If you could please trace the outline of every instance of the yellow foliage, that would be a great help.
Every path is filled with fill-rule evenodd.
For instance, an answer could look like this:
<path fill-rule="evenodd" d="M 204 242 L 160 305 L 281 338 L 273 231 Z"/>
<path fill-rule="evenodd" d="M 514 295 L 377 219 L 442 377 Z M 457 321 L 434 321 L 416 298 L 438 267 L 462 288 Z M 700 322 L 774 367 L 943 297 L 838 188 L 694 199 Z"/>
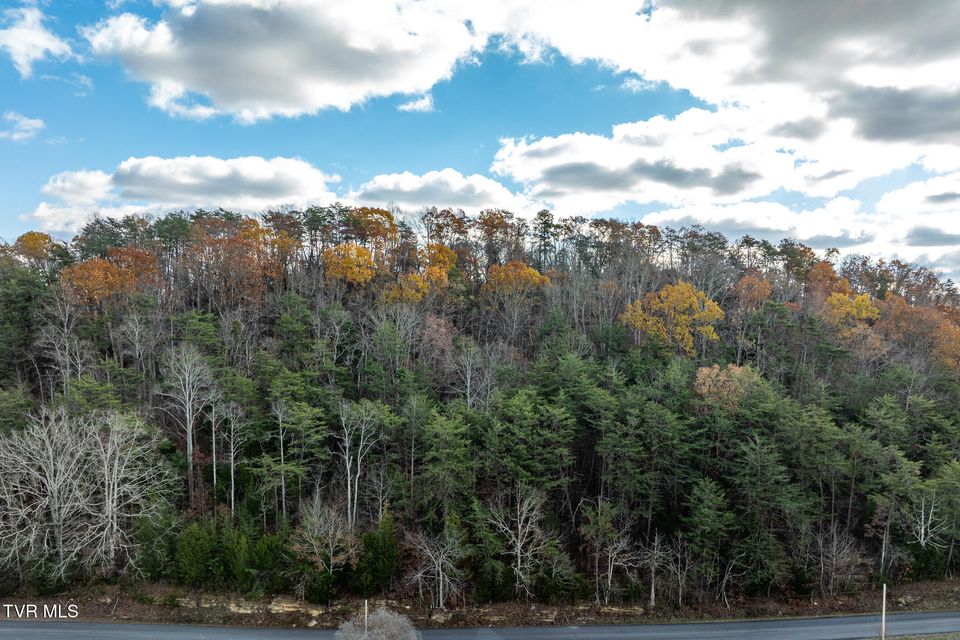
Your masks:
<path fill-rule="evenodd" d="M 326 270 L 326 275 L 330 278 L 343 280 L 352 284 L 367 284 L 375 275 L 374 263 L 370 250 L 355 243 L 345 243 L 323 250 L 323 260 Z"/>
<path fill-rule="evenodd" d="M 835 292 L 826 299 L 826 321 L 838 329 L 848 329 L 859 323 L 877 320 L 880 316 L 880 311 L 867 294 L 851 295 Z"/>
<path fill-rule="evenodd" d="M 426 280 L 431 286 L 438 287 L 445 287 L 448 283 L 448 274 L 452 270 L 456 263 L 456 255 L 453 250 L 443 244 L 435 243 L 429 243 L 422 252 L 421 261 L 426 264 L 425 273 Z"/>
<path fill-rule="evenodd" d="M 385 290 L 385 297 L 388 302 L 400 303 L 415 304 L 421 301 L 429 291 L 430 286 L 426 280 L 421 276 L 417 274 L 405 274 L 398 283 L 393 284 Z"/>
<path fill-rule="evenodd" d="M 49 258 L 49 254 L 54 242 L 51 236 L 45 233 L 33 231 L 29 231 L 18 237 L 14 244 L 14 250 L 23 257 L 29 260 L 42 262 Z"/>
<path fill-rule="evenodd" d="M 487 291 L 502 292 L 525 292 L 532 291 L 549 283 L 549 279 L 533 268 L 520 261 L 511 261 L 504 265 L 492 265 L 489 270 L 487 280 L 484 286 Z"/>
<path fill-rule="evenodd" d="M 643 299 L 632 302 L 621 317 L 621 321 L 639 333 L 658 338 L 680 349 L 690 355 L 694 354 L 694 337 L 699 336 L 709 341 L 715 341 L 719 338 L 713 325 L 725 317 L 721 308 L 702 291 L 698 290 L 689 283 L 681 281 L 674 285 L 668 285 L 654 293 L 648 293 Z"/>

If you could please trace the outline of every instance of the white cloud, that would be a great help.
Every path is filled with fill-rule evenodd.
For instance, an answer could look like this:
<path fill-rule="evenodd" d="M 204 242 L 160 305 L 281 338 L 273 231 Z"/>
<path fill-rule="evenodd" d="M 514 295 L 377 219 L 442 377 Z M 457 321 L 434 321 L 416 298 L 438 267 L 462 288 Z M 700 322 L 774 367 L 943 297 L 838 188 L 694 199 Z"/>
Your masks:
<path fill-rule="evenodd" d="M 747 234 L 772 240 L 791 238 L 806 242 L 819 249 L 834 247 L 843 249 L 876 241 L 874 216 L 863 211 L 859 201 L 840 196 L 827 202 L 822 207 L 806 210 L 794 210 L 782 204 L 773 202 L 740 202 L 729 205 L 682 207 L 654 212 L 643 217 L 643 223 L 676 228 L 692 224 L 701 224 L 712 230 L 721 231 L 732 239 Z"/>
<path fill-rule="evenodd" d="M 3 114 L 2 119 L 10 124 L 8 129 L 0 130 L 0 140 L 22 141 L 35 137 L 39 132 L 45 128 L 45 124 L 42 119 L 26 117 L 13 111 L 9 111 Z"/>
<path fill-rule="evenodd" d="M 34 64 L 48 57 L 63 58 L 72 56 L 72 50 L 69 44 L 47 29 L 44 23 L 46 18 L 40 9 L 34 6 L 24 6 L 3 11 L 3 21 L 7 26 L 0 28 L 0 49 L 8 54 L 21 77 L 26 78 L 31 77 Z"/>
<path fill-rule="evenodd" d="M 29 217 L 38 221 L 43 229 L 57 231 L 78 229 L 95 213 L 108 217 L 140 212 L 162 212 L 175 209 L 212 208 L 220 207 L 250 213 L 288 204 L 297 206 L 331 202 L 338 199 L 328 186 L 339 181 L 339 176 L 326 174 L 300 159 L 278 157 L 270 159 L 255 156 L 224 159 L 209 157 L 186 156 L 170 158 L 146 157 L 125 159 L 111 174 L 100 171 L 80 171 L 64 172 L 51 177 L 41 190 L 45 198 Z"/>
<path fill-rule="evenodd" d="M 654 90 L 658 88 L 658 84 L 646 80 L 641 78 L 631 77 L 626 77 L 621 84 L 621 88 L 632 93 L 639 93 Z"/>
<path fill-rule="evenodd" d="M 433 99 L 431 94 L 425 94 L 425 95 L 417 99 L 402 103 L 396 108 L 401 111 L 414 112 L 430 112 L 434 110 L 434 106 Z"/>
<path fill-rule="evenodd" d="M 393 204 L 403 209 L 414 210 L 429 206 L 461 208 L 474 212 L 490 208 L 500 208 L 510 210 L 520 215 L 532 212 L 536 205 L 525 197 L 513 193 L 497 181 L 478 174 L 466 176 L 450 167 L 439 171 L 433 171 L 418 175 L 408 172 L 378 175 L 349 194 L 349 199 L 358 203 L 384 205 Z"/>
<path fill-rule="evenodd" d="M 277 116 L 299 116 L 327 108 L 346 109 L 375 97 L 399 94 L 427 94 L 434 84 L 451 76 L 457 64 L 466 60 L 485 39 L 471 32 L 460 15 L 437 3 L 408 0 L 338 0 L 320 3 L 310 0 L 212 0 L 204 2 L 174 2 L 161 20 L 153 23 L 129 12 L 81 29 L 95 54 L 118 58 L 132 76 L 151 85 L 150 104 L 174 115 L 201 118 L 224 112 L 245 123 Z"/>

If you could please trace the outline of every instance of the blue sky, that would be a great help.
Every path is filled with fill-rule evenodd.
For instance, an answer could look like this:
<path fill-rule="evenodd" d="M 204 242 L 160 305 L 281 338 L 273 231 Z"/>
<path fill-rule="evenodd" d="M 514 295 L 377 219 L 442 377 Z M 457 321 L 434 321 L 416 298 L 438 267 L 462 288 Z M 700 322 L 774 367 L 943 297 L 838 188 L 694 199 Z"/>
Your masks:
<path fill-rule="evenodd" d="M 472 213 L 496 205 L 526 216 L 545 206 L 562 215 L 614 215 L 664 225 L 700 224 L 736 236 L 746 232 L 774 239 L 789 236 L 825 248 L 920 261 L 953 274 L 960 264 L 960 82 L 955 71 L 960 60 L 960 8 L 936 1 L 879 4 L 865 15 L 854 0 L 793 4 L 758 0 L 670 1 L 491 0 L 484 3 L 449 0 L 209 0 L 1 1 L 0 6 L 0 192 L 4 197 L 0 236 L 8 240 L 33 227 L 70 237 L 88 217 L 220 205 L 253 213 L 269 207 L 332 201 L 395 206 L 412 214 L 425 205 L 458 206 Z"/>

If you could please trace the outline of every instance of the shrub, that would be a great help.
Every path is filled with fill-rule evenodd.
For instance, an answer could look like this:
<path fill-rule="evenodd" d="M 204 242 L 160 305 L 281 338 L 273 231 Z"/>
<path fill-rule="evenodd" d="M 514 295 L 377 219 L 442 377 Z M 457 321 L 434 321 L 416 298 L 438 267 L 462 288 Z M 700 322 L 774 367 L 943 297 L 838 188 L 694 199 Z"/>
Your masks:
<path fill-rule="evenodd" d="M 420 635 L 415 629 L 409 619 L 402 615 L 382 607 L 369 614 L 365 630 L 364 617 L 362 611 L 357 617 L 342 624 L 334 636 L 335 640 L 420 640 Z"/>
<path fill-rule="evenodd" d="M 285 538 L 280 534 L 266 534 L 261 537 L 252 548 L 250 564 L 255 573 L 258 588 L 269 594 L 282 592 L 288 587 L 287 572 L 288 559 Z"/>
<path fill-rule="evenodd" d="M 370 596 L 376 593 L 386 591 L 391 585 L 393 578 L 399 573 L 399 552 L 395 530 L 392 517 L 387 513 L 382 519 L 376 530 L 364 534 L 362 541 L 362 547 L 354 576 L 356 589 L 361 595 Z"/>
<path fill-rule="evenodd" d="M 253 586 L 254 571 L 251 566 L 251 558 L 249 541 L 246 535 L 238 529 L 232 526 L 224 529 L 222 536 L 222 562 L 226 581 L 235 589 L 242 592 L 250 591 Z"/>
<path fill-rule="evenodd" d="M 210 583 L 216 574 L 217 559 L 216 554 L 217 538 L 214 526 L 208 522 L 193 522 L 184 529 L 179 538 L 176 549 L 176 560 L 179 578 L 186 585 L 197 587 Z"/>

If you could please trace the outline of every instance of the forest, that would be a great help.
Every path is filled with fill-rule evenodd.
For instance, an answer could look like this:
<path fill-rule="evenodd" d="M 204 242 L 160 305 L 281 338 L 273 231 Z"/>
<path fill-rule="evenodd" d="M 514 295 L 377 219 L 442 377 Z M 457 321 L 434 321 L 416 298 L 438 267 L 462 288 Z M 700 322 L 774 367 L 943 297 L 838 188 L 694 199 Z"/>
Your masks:
<path fill-rule="evenodd" d="M 0 591 L 47 594 L 90 581 L 144 580 L 257 595 L 286 593 L 317 603 L 381 594 L 439 609 L 499 601 L 639 603 L 668 608 L 756 595 L 838 595 L 889 583 L 950 576 L 960 567 L 960 296 L 952 283 L 926 267 L 745 236 L 734 241 L 699 227 L 674 230 L 612 219 L 556 218 L 546 210 L 527 220 L 496 209 L 478 215 L 432 207 L 412 216 L 389 210 L 337 205 L 246 216 L 223 210 L 172 213 L 163 217 L 92 218 L 69 243 L 32 231 L 0 247 Z"/>

